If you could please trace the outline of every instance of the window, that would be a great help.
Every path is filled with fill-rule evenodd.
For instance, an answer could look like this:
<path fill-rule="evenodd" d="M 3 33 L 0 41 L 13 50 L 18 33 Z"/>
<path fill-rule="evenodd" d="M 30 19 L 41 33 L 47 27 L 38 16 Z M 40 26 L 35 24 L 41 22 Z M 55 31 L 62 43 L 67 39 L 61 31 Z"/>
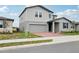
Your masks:
<path fill-rule="evenodd" d="M 49 14 L 49 18 L 51 18 L 51 14 Z"/>
<path fill-rule="evenodd" d="M 35 15 L 35 17 L 38 17 L 38 12 L 36 12 Z"/>
<path fill-rule="evenodd" d="M 0 23 L 0 28 L 2 28 L 3 27 Z"/>
<path fill-rule="evenodd" d="M 68 23 L 63 23 L 63 28 L 68 28 Z"/>
<path fill-rule="evenodd" d="M 42 13 L 40 11 L 39 13 L 39 17 L 42 17 Z"/>

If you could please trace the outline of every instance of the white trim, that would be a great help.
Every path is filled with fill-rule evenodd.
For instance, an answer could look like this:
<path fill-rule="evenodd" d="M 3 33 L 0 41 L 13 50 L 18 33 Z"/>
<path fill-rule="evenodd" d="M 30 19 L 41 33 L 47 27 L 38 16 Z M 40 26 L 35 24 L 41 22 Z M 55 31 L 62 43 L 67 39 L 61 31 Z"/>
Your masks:
<path fill-rule="evenodd" d="M 54 32 L 55 32 L 54 29 L 54 24 L 55 26 L 54 22 L 52 23 L 53 27 L 52 25 L 53 31 Z"/>

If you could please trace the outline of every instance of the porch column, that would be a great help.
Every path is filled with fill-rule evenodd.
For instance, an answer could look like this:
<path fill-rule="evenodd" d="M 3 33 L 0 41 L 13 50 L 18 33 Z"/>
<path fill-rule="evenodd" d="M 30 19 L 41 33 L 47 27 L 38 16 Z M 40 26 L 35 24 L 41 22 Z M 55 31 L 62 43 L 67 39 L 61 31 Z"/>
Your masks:
<path fill-rule="evenodd" d="M 55 31 L 54 27 L 55 29 L 54 25 L 55 25 L 53 21 L 52 25 L 53 24 L 52 28 L 53 28 L 52 32 L 55 32 L 54 29 Z"/>

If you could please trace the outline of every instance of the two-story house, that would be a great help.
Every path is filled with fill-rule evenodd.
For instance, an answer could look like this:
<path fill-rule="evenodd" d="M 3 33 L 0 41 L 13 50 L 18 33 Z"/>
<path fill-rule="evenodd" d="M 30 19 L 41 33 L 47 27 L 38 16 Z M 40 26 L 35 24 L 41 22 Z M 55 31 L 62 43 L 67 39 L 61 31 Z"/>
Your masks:
<path fill-rule="evenodd" d="M 55 18 L 54 12 L 52 12 L 52 11 L 48 9 L 43 6 L 39 5 L 35 5 L 37 6 L 33 6 L 25 8 L 22 13 L 21 13 L 19 17 L 20 17 L 20 22 L 19 20 L 20 24 L 19 26 L 20 30 L 20 31 L 29 32 L 56 32 L 69 31 L 74 30 L 73 26 L 72 23 L 73 25 L 72 21 L 71 21 L 68 19 L 64 17 L 59 18 Z"/>

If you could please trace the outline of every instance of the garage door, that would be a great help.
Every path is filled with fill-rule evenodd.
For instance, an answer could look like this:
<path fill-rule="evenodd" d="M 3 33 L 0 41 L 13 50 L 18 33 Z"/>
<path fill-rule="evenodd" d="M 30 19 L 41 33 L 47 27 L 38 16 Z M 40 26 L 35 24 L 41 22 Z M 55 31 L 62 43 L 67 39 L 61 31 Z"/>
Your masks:
<path fill-rule="evenodd" d="M 47 25 L 41 24 L 30 24 L 30 28 L 29 26 L 30 32 L 47 32 Z"/>

